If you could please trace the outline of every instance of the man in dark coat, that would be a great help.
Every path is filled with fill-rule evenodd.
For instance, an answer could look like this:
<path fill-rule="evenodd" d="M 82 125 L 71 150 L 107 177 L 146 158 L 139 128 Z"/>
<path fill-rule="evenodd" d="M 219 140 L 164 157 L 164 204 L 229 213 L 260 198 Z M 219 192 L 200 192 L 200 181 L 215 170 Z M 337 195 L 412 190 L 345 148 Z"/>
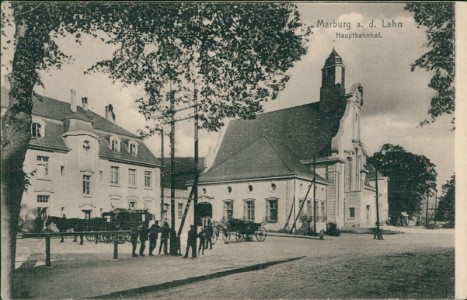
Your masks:
<path fill-rule="evenodd" d="M 169 225 L 166 221 L 162 229 L 161 237 L 161 241 L 159 249 L 159 254 L 161 254 L 162 247 L 164 250 L 164 254 L 168 254 L 167 248 L 167 244 L 169 239 L 170 231 Z"/>
<path fill-rule="evenodd" d="M 204 227 L 199 233 L 198 236 L 200 240 L 199 246 L 198 253 L 201 253 L 203 256 L 206 244 L 206 232 Z"/>
<path fill-rule="evenodd" d="M 131 230 L 130 236 L 130 240 L 132 244 L 132 257 L 136 257 L 138 256 L 136 253 L 138 237 L 138 231 L 136 227 L 137 226 L 133 226 Z"/>
<path fill-rule="evenodd" d="M 156 247 L 159 230 L 160 229 L 159 225 L 159 221 L 155 221 L 155 223 L 151 225 L 151 226 L 149 229 L 149 255 L 152 256 L 153 256 L 153 251 Z"/>
<path fill-rule="evenodd" d="M 209 245 L 209 249 L 212 250 L 212 246 L 213 230 L 212 222 L 209 218 L 207 224 L 205 231 L 206 235 L 206 242 L 205 247 L 207 250 Z"/>
<path fill-rule="evenodd" d="M 192 250 L 192 259 L 196 258 L 196 245 L 197 233 L 196 233 L 194 225 L 190 225 L 190 229 L 188 233 L 187 241 L 186 252 L 185 256 L 182 258 L 188 258 L 189 249 L 191 248 Z"/>
<path fill-rule="evenodd" d="M 144 253 L 144 251 L 146 247 L 146 242 L 148 238 L 148 229 L 146 225 L 147 224 L 143 224 L 140 229 L 139 236 L 140 234 L 140 244 L 141 242 L 139 253 L 140 256 L 145 256 Z"/>

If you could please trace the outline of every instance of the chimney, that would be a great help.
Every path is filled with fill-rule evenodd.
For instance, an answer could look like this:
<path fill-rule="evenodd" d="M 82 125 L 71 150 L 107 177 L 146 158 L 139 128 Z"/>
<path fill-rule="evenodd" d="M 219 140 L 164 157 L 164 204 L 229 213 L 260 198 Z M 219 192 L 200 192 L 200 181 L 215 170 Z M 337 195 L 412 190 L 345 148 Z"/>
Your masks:
<path fill-rule="evenodd" d="M 115 123 L 115 115 L 113 111 L 113 107 L 110 103 L 109 105 L 105 107 L 105 109 L 106 119 L 114 123 Z"/>
<path fill-rule="evenodd" d="M 84 110 L 88 110 L 88 98 L 86 97 L 82 97 L 82 106 Z"/>
<path fill-rule="evenodd" d="M 76 112 L 77 110 L 76 95 L 76 91 L 73 89 L 71 89 L 70 92 L 70 108 L 72 112 Z"/>

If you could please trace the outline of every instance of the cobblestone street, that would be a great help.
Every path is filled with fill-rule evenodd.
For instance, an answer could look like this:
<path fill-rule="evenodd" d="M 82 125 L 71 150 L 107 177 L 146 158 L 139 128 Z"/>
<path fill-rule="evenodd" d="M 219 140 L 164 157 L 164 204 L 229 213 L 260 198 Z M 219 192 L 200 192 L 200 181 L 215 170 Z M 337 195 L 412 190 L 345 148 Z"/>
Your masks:
<path fill-rule="evenodd" d="M 44 247 L 44 242 L 30 239 L 19 240 L 18 248 L 34 246 L 34 251 L 24 263 L 18 283 L 21 289 L 28 292 L 24 296 L 39 298 L 82 298 L 109 295 L 117 292 L 152 286 L 149 293 L 139 293 L 129 297 L 150 299 L 155 297 L 180 298 L 194 297 L 209 298 L 295 298 L 299 297 L 322 298 L 448 298 L 453 296 L 454 235 L 445 232 L 431 233 L 411 233 L 387 235 L 383 241 L 372 240 L 372 235 L 362 234 L 344 234 L 340 237 L 326 237 L 324 241 L 310 239 L 275 237 L 269 236 L 265 242 L 219 243 L 210 251 L 195 260 L 184 260 L 179 257 L 163 256 L 130 258 L 130 243 L 120 245 L 119 260 L 112 260 L 113 244 L 93 244 L 89 242 L 80 247 L 69 239 L 62 243 L 57 240 L 52 240 L 52 268 L 40 267 Z M 198 282 L 173 288 L 161 287 L 165 284 L 258 264 L 262 264 L 299 257 L 296 261 L 283 263 L 257 271 L 241 273 Z M 33 270 L 28 270 L 33 259 L 38 266 Z"/>

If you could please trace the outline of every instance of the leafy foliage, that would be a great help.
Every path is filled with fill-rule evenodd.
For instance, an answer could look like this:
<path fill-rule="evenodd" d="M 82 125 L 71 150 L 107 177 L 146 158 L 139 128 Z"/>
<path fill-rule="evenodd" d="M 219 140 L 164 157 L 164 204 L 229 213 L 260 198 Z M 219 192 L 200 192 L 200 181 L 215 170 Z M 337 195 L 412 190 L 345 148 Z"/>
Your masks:
<path fill-rule="evenodd" d="M 453 227 L 455 223 L 455 175 L 452 175 L 450 179 L 442 186 L 442 194 L 440 198 L 440 202 L 439 202 L 436 216 L 437 220 L 446 221 Z"/>
<path fill-rule="evenodd" d="M 430 71 L 434 70 L 434 74 L 428 86 L 436 91 L 436 95 L 431 100 L 431 104 L 428 113 L 430 118 L 420 123 L 423 125 L 434 122 L 439 117 L 444 114 L 453 114 L 455 109 L 455 99 L 454 101 L 455 89 L 454 85 L 455 73 L 454 38 L 455 27 L 454 16 L 455 12 L 454 8 L 455 2 L 412 2 L 405 5 L 405 9 L 413 13 L 415 21 L 420 25 L 427 28 L 428 46 L 430 50 L 417 59 L 412 66 L 412 71 L 418 67 Z"/>
<path fill-rule="evenodd" d="M 369 163 L 385 176 L 389 177 L 388 190 L 389 214 L 394 221 L 399 217 L 401 212 L 406 212 L 411 216 L 421 212 L 421 204 L 427 192 L 435 188 L 437 175 L 434 164 L 429 159 L 422 155 L 418 155 L 408 152 L 401 146 L 389 144 L 384 144 L 378 152 L 374 153 L 369 159 Z"/>
<path fill-rule="evenodd" d="M 209 130 L 218 130 L 222 125 L 222 118 L 233 117 L 253 118 L 262 108 L 261 102 L 276 98 L 278 94 L 284 87 L 289 78 L 286 73 L 300 57 L 306 53 L 305 43 L 310 30 L 300 23 L 299 16 L 295 5 L 283 3 L 140 3 L 137 11 L 129 12 L 129 23 L 120 22 L 114 25 L 116 33 L 108 42 L 119 46 L 110 60 L 100 61 L 88 71 L 103 70 L 114 80 L 119 80 L 126 84 L 143 85 L 147 96 L 138 100 L 140 111 L 147 119 L 153 121 L 154 126 L 148 126 L 145 134 L 153 134 L 163 123 L 168 123 L 173 115 L 166 95 L 171 94 L 179 107 L 188 106 L 196 95 L 198 99 L 199 118 L 203 127 Z"/>

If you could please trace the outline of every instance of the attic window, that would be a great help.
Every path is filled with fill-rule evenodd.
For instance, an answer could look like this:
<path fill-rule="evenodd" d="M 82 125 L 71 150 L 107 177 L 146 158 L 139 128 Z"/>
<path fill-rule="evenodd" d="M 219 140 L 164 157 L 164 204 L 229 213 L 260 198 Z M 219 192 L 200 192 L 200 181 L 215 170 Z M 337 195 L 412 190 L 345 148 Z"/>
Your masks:
<path fill-rule="evenodd" d="M 110 149 L 115 152 L 120 152 L 120 141 L 119 139 L 115 137 L 111 137 L 110 140 Z"/>
<path fill-rule="evenodd" d="M 129 150 L 128 148 L 129 153 L 133 155 L 137 155 L 138 153 L 138 144 L 134 141 L 129 141 Z"/>
<path fill-rule="evenodd" d="M 232 188 L 233 187 L 229 186 L 227 188 L 227 192 L 229 195 L 232 191 Z"/>
<path fill-rule="evenodd" d="M 248 193 L 249 192 L 252 192 L 253 191 L 253 187 L 250 183 L 247 188 Z"/>
<path fill-rule="evenodd" d="M 85 151 L 89 151 L 91 147 L 90 144 L 91 143 L 87 140 L 86 139 L 83 143 L 83 148 Z"/>
<path fill-rule="evenodd" d="M 40 138 L 44 136 L 43 127 L 42 125 L 36 122 L 33 122 L 31 126 L 31 134 L 32 138 Z"/>

